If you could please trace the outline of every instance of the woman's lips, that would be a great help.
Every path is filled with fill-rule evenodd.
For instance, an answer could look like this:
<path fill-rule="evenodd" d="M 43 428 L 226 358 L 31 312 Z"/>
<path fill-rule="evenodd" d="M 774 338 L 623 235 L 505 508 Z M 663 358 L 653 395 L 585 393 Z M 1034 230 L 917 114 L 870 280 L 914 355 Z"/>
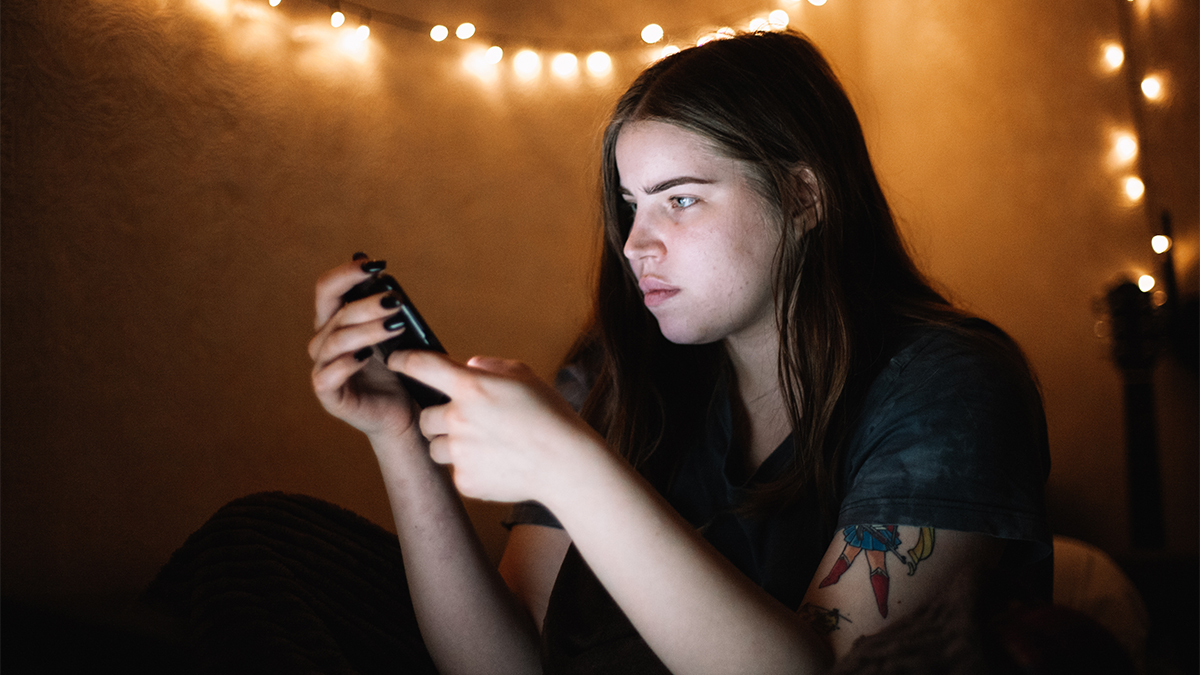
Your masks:
<path fill-rule="evenodd" d="M 649 308 L 656 307 L 680 292 L 680 289 L 672 286 L 658 279 L 651 277 L 644 277 L 639 282 L 639 288 L 643 292 L 645 305 Z"/>

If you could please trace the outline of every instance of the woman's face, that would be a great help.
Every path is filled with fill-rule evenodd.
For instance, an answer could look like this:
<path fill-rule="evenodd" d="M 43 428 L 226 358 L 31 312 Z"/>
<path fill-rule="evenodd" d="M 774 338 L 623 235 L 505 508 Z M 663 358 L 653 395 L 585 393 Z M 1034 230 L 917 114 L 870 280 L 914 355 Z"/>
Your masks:
<path fill-rule="evenodd" d="M 664 336 L 676 344 L 701 344 L 724 340 L 772 338 L 776 333 L 771 276 L 780 234 L 748 182 L 744 163 L 719 155 L 702 136 L 664 122 L 643 121 L 626 124 L 618 137 L 615 153 L 623 197 L 635 211 L 624 252 L 644 294 L 644 302 L 656 318 Z"/>

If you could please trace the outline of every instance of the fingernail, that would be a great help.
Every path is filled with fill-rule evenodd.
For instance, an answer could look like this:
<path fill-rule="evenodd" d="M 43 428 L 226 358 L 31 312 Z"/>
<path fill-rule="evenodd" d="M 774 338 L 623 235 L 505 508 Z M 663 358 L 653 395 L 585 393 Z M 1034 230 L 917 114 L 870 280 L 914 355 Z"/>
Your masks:
<path fill-rule="evenodd" d="M 386 330 L 391 331 L 395 331 L 403 328 L 405 324 L 402 313 L 397 313 L 384 321 L 383 325 Z"/>
<path fill-rule="evenodd" d="M 365 253 L 360 251 L 353 254 L 352 259 L 353 261 L 366 260 L 370 257 Z"/>
<path fill-rule="evenodd" d="M 397 308 L 402 304 L 399 298 L 392 295 L 386 295 L 381 298 L 380 303 L 384 309 L 393 309 Z"/>
<path fill-rule="evenodd" d="M 394 277 L 390 275 L 385 274 L 378 277 L 378 278 L 384 285 L 387 290 L 394 291 L 400 291 L 400 286 Z"/>
<path fill-rule="evenodd" d="M 382 260 L 375 261 L 369 261 L 362 264 L 361 267 L 362 271 L 371 274 L 377 273 L 386 268 L 386 261 Z"/>
<path fill-rule="evenodd" d="M 353 355 L 356 360 L 360 362 L 364 361 L 372 355 L 373 351 L 373 347 L 364 347 L 354 353 Z"/>

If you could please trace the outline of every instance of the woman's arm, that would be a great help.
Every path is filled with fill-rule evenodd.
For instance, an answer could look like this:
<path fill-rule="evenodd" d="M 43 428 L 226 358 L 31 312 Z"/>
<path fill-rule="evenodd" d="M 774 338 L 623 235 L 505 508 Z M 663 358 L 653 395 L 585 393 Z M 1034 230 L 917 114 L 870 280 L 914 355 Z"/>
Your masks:
<path fill-rule="evenodd" d="M 538 637 L 533 621 L 517 602 L 488 560 L 444 468 L 430 460 L 428 445 L 415 424 L 414 408 L 394 375 L 372 356 L 370 346 L 398 333 L 385 327 L 385 319 L 397 311 L 386 292 L 343 305 L 341 296 L 382 266 L 376 263 L 364 268 L 360 260 L 330 270 L 316 285 L 316 333 L 308 348 L 314 363 L 312 377 L 314 392 L 326 410 L 368 435 L 380 465 L 400 541 L 410 593 L 423 638 L 436 666 L 442 673 L 540 672 Z"/>

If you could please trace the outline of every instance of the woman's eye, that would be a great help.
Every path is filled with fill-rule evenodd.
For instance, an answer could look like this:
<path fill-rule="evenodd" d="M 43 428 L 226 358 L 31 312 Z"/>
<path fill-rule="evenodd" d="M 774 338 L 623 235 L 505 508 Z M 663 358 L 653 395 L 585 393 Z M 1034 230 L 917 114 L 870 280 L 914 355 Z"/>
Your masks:
<path fill-rule="evenodd" d="M 678 197 L 672 197 L 671 200 L 672 205 L 678 208 L 686 208 L 694 204 L 697 201 L 695 197 L 680 196 Z"/>
<path fill-rule="evenodd" d="M 637 207 L 636 203 L 632 202 L 625 202 L 625 206 L 629 211 L 631 215 L 637 213 Z"/>

